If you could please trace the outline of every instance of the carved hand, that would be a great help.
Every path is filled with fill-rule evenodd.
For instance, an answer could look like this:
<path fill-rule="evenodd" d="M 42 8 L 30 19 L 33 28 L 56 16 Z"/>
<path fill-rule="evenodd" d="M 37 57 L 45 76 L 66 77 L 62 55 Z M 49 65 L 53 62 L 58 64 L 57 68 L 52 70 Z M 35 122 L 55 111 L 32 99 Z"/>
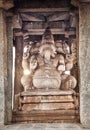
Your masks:
<path fill-rule="evenodd" d="M 29 55 L 29 51 L 28 53 L 23 53 L 23 59 L 28 59 L 30 54 Z"/>

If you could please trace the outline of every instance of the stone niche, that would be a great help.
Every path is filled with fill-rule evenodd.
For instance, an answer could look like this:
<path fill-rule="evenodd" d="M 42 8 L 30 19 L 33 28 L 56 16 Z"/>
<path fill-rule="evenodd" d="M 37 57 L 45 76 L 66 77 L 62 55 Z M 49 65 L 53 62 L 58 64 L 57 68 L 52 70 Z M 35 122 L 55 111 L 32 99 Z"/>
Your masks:
<path fill-rule="evenodd" d="M 79 98 L 78 75 L 77 51 L 77 39 L 76 35 L 77 23 L 77 11 L 75 7 L 68 5 L 71 4 L 67 1 L 65 5 L 61 1 L 62 8 L 54 8 L 51 6 L 52 10 L 49 8 L 44 7 L 40 9 L 38 8 L 19 8 L 17 12 L 13 17 L 14 45 L 16 49 L 16 53 L 15 80 L 15 100 L 13 114 L 13 122 L 51 122 L 79 122 Z"/>
<path fill-rule="evenodd" d="M 0 54 L 0 102 L 1 100 L 0 109 L 0 124 L 7 124 L 19 122 L 76 122 L 80 122 L 85 128 L 90 126 L 90 64 L 90 54 L 89 56 L 90 46 L 90 0 L 44 0 L 42 4 L 42 0 L 35 0 L 31 1 L 27 0 L 14 0 L 14 5 L 12 0 L 0 0 L 0 45 L 1 49 Z M 12 85 L 12 55 L 12 46 L 16 47 L 15 48 L 15 84 L 13 89 Z M 12 94 L 14 97 L 14 105 L 12 110 Z M 80 105 L 79 102 L 79 91 L 80 93 Z M 79 11 L 76 10 L 78 6 Z M 79 22 L 78 23 L 77 18 L 79 18 Z M 13 19 L 13 26 L 12 23 L 12 17 Z M 78 64 L 76 63 L 79 58 Z M 73 4 L 76 8 L 71 5 Z M 79 13 L 79 17 L 78 16 L 77 12 Z"/>

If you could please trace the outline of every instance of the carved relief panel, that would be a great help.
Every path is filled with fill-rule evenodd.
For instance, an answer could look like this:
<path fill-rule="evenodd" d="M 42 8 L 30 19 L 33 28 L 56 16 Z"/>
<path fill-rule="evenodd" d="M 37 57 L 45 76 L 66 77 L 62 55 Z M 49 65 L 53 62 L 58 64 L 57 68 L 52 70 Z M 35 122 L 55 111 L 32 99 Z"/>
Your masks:
<path fill-rule="evenodd" d="M 75 50 L 74 44 L 76 43 L 72 43 L 71 49 L 69 46 L 67 42 L 68 41 L 65 41 L 59 40 L 55 42 L 52 33 L 48 26 L 45 31 L 42 37 L 42 39 L 40 43 L 38 42 L 32 43 L 25 46 L 24 49 L 23 56 L 22 65 L 24 72 L 24 74 L 22 78 L 21 77 L 21 82 L 24 88 L 24 91 L 28 91 L 28 90 L 33 88 L 42 89 L 52 89 L 67 90 L 71 90 L 75 88 L 77 84 L 77 81 L 74 76 L 73 77 L 70 73 L 73 66 L 76 62 L 76 57 L 74 52 L 73 54 L 74 48 Z M 71 50 L 72 52 L 70 52 Z M 69 74 L 67 74 L 68 72 Z"/>
<path fill-rule="evenodd" d="M 20 58 L 16 57 L 18 63 L 20 67 L 17 72 L 15 76 L 17 80 L 15 80 L 16 84 L 15 83 L 15 88 L 17 91 L 15 93 L 15 104 L 19 104 L 15 106 L 15 110 L 18 111 L 26 111 L 39 110 L 43 111 L 52 110 L 71 110 L 79 109 L 78 96 L 79 89 L 78 86 L 78 79 L 77 46 L 77 40 L 76 35 L 77 21 L 77 17 L 76 10 L 72 10 L 68 9 L 65 10 L 55 9 L 51 11 L 50 9 L 36 12 L 34 11 L 36 10 L 22 9 L 14 16 L 14 40 L 18 37 L 22 37 L 23 40 L 19 43 L 15 43 L 15 47 L 17 45 L 21 48 L 21 52 L 18 52 L 18 54 L 22 53 L 21 54 Z M 20 75 L 19 73 L 19 69 L 21 70 L 21 71 Z M 20 85 L 18 87 L 18 83 L 18 81 Z M 15 67 L 18 68 L 18 66 Z M 19 77 L 18 79 L 18 73 Z M 17 87 L 19 88 L 18 90 Z"/>

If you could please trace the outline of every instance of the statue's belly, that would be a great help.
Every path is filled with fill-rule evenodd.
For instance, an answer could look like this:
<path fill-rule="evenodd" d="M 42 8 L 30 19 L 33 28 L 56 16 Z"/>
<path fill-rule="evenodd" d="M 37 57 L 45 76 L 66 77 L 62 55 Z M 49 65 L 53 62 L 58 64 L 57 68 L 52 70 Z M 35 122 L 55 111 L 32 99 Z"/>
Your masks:
<path fill-rule="evenodd" d="M 55 70 L 49 69 L 51 70 L 47 70 L 44 68 L 42 69 L 38 69 L 35 73 L 33 77 L 33 84 L 36 88 L 49 89 L 50 88 L 51 89 L 60 88 L 61 80 L 61 78 L 59 72 L 58 72 Z"/>

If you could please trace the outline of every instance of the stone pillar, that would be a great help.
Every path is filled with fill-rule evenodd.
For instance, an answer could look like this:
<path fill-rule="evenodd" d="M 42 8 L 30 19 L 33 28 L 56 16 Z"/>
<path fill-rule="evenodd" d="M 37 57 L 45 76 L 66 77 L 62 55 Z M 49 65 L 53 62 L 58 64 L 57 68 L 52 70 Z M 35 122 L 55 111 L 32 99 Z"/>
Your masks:
<path fill-rule="evenodd" d="M 4 112 L 5 108 L 4 99 L 5 101 L 4 92 L 4 77 L 5 79 L 4 74 L 4 22 L 3 11 L 4 10 L 0 9 L 0 124 L 3 124 L 4 122 Z"/>
<path fill-rule="evenodd" d="M 7 61 L 6 63 L 7 67 L 7 84 L 5 86 L 5 121 L 4 119 L 5 124 L 10 124 L 12 121 L 12 99 L 13 101 L 12 96 L 12 76 L 13 62 L 13 52 L 12 54 L 13 46 L 13 35 L 12 20 L 12 16 L 7 17 L 5 20 L 6 20 L 5 23 L 6 21 L 6 26 L 7 40 L 7 52 L 6 50 L 7 54 L 6 53 Z"/>
<path fill-rule="evenodd" d="M 12 98 L 11 94 L 12 90 L 11 91 L 12 84 L 11 86 L 11 81 L 10 77 L 12 77 L 11 68 L 12 70 L 11 65 L 12 67 L 11 59 L 12 61 L 11 55 L 12 57 L 11 51 L 12 53 L 12 47 L 11 49 L 12 43 L 13 43 L 11 39 L 12 39 L 11 36 L 12 38 L 11 31 L 11 26 L 10 28 L 11 24 L 7 29 L 6 24 L 5 10 L 6 10 L 12 7 L 13 7 L 13 0 L 10 0 L 6 2 L 4 0 L 0 0 L 0 124 L 9 124 L 11 122 L 12 118 L 12 101 L 11 97 Z"/>
<path fill-rule="evenodd" d="M 0 123 L 3 124 L 7 124 L 11 123 L 12 119 L 12 47 L 13 43 L 12 38 L 14 36 L 10 35 L 13 33 L 11 33 L 12 27 L 9 21 L 9 25 L 8 22 L 6 27 L 6 21 L 8 21 L 5 16 L 5 11 L 2 9 L 0 9 Z M 11 18 L 10 19 L 11 21 Z"/>
<path fill-rule="evenodd" d="M 15 58 L 16 56 L 15 63 L 15 83 L 14 94 L 16 95 L 23 91 L 23 88 L 21 84 L 21 78 L 23 74 L 22 63 L 23 47 L 23 37 L 21 36 L 17 36 L 15 39 L 15 44 L 16 54 Z"/>
<path fill-rule="evenodd" d="M 80 3 L 79 12 L 79 60 L 80 76 L 80 120 L 82 124 L 84 127 L 89 125 L 90 127 L 90 3 Z"/>

